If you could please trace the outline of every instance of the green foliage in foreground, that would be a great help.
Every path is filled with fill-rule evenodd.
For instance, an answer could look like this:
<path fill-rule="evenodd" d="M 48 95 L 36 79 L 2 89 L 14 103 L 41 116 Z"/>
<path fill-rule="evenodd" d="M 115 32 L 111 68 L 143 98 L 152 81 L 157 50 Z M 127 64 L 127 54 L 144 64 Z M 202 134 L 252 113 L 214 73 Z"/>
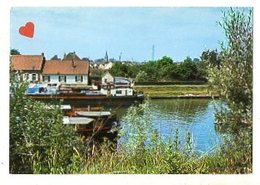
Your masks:
<path fill-rule="evenodd" d="M 223 20 L 220 24 L 226 34 L 227 42 L 226 47 L 222 46 L 222 50 L 218 58 L 220 58 L 220 66 L 214 66 L 213 64 L 209 70 L 209 81 L 214 88 L 218 91 L 221 96 L 227 103 L 228 109 L 218 112 L 216 120 L 218 124 L 232 132 L 237 132 L 238 128 L 243 127 L 248 127 L 252 126 L 253 98 L 253 16 L 251 8 L 250 10 L 244 12 L 238 10 L 232 9 L 223 15 Z"/>
<path fill-rule="evenodd" d="M 120 148 L 115 150 L 114 143 L 105 142 L 100 146 L 93 147 L 89 144 L 81 142 L 70 127 L 62 126 L 61 119 L 61 115 L 59 110 L 49 111 L 44 104 L 31 100 L 14 95 L 11 99 L 10 116 L 10 173 L 43 173 L 64 174 L 69 173 L 128 174 L 180 174 L 203 173 L 250 173 L 252 170 L 252 160 L 249 148 L 251 141 L 244 140 L 239 144 L 232 142 L 220 150 L 208 155 L 200 156 L 195 155 L 192 151 L 190 140 L 187 138 L 187 145 L 182 151 L 178 141 L 178 131 L 175 132 L 176 136 L 174 141 L 163 142 L 156 132 L 151 126 L 151 112 L 148 103 L 143 104 L 130 108 L 124 120 L 131 131 L 126 133 L 120 132 L 121 140 Z M 147 128 L 146 132 L 143 127 Z M 91 147 L 92 151 L 88 152 Z"/>
<path fill-rule="evenodd" d="M 141 150 L 131 155 L 119 152 L 112 152 L 105 143 L 93 156 L 86 161 L 85 173 L 110 174 L 229 174 L 252 173 L 252 159 L 249 155 L 251 154 L 247 147 L 239 151 L 240 147 L 235 144 L 230 144 L 228 149 L 224 149 L 213 154 L 199 157 L 195 155 L 191 156 L 177 151 L 172 151 L 168 145 L 162 144 L 152 150 Z"/>
<path fill-rule="evenodd" d="M 81 153 L 84 153 L 83 144 L 72 128 L 62 124 L 62 114 L 59 108 L 54 106 L 50 108 L 52 106 L 29 99 L 24 94 L 27 84 L 20 81 L 18 75 L 11 72 L 11 89 L 12 94 L 10 98 L 10 173 L 54 173 L 58 174 L 63 173 L 72 173 L 79 170 L 81 166 Z"/>
<path fill-rule="evenodd" d="M 121 132 L 120 134 L 122 142 L 120 148 L 114 152 L 112 143 L 103 143 L 86 162 L 85 173 L 89 173 L 130 174 L 200 174 L 217 173 L 219 174 L 248 173 L 252 172 L 251 142 L 250 135 L 240 136 L 231 141 L 226 141 L 220 149 L 215 151 L 212 153 L 201 156 L 196 155 L 192 150 L 191 140 L 187 137 L 186 147 L 179 146 L 178 137 L 178 131 L 176 131 L 174 141 L 169 140 L 166 142 L 162 142 L 156 131 L 151 126 L 151 114 L 148 101 L 144 104 L 130 108 L 124 120 L 125 127 L 128 127 L 128 132 Z"/>
<path fill-rule="evenodd" d="M 203 173 L 250 173 L 252 169 L 251 141 L 243 138 L 242 143 L 236 142 L 232 142 L 227 145 L 223 145 L 222 149 L 211 154 L 202 156 L 195 155 L 192 151 L 191 145 L 191 140 L 187 137 L 186 147 L 182 148 L 179 144 L 178 137 L 178 131 L 176 131 L 174 141 L 163 142 L 151 125 L 151 113 L 149 103 L 142 104 L 130 108 L 124 120 L 130 132 L 126 132 L 120 131 L 120 147 L 116 149 L 115 143 L 105 142 L 100 146 L 93 147 L 89 144 L 81 142 L 70 127 L 61 124 L 61 112 L 56 109 L 52 110 L 46 109 L 46 105 L 26 98 L 22 93 L 21 86 L 17 86 L 15 93 L 11 98 L 10 115 L 10 173 L 44 173 L 63 174 L 70 173 L 127 174 L 180 174 Z M 92 152 L 88 152 L 89 148 L 92 148 Z"/>
<path fill-rule="evenodd" d="M 62 124 L 62 115 L 59 109 L 55 108 L 51 109 L 47 109 L 46 104 L 28 99 L 23 95 L 26 85 L 18 80 L 20 79 L 11 74 L 11 91 L 13 94 L 10 98 L 10 173 L 31 173 L 42 174 L 49 173 L 56 174 L 79 173 L 96 173 L 101 174 L 108 173 L 112 174 L 119 173 L 134 174 L 138 173 L 145 174 L 181 174 L 204 173 L 252 173 L 252 143 L 250 134 L 239 135 L 231 142 L 227 142 L 223 144 L 222 148 L 210 154 L 206 154 L 203 156 L 198 156 L 191 150 L 192 143 L 188 136 L 186 140 L 186 147 L 179 146 L 178 135 L 178 130 L 176 131 L 174 141 L 169 140 L 163 142 L 151 125 L 151 113 L 149 102 L 132 107 L 130 107 L 124 119 L 125 125 L 129 132 L 120 131 L 119 148 L 116 149 L 115 143 L 105 142 L 100 146 L 93 147 L 90 143 L 83 143 L 75 133 L 72 128 Z M 92 152 L 88 152 L 91 148 Z"/>

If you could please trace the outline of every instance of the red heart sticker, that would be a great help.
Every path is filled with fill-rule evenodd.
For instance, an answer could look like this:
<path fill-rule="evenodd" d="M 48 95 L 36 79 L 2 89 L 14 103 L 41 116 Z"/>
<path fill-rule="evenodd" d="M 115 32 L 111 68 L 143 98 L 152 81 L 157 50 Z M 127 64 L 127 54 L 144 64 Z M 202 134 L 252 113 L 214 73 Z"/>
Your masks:
<path fill-rule="evenodd" d="M 19 33 L 24 36 L 31 38 L 33 38 L 34 32 L 34 24 L 32 22 L 28 22 L 24 25 L 26 26 L 21 26 L 19 29 Z"/>

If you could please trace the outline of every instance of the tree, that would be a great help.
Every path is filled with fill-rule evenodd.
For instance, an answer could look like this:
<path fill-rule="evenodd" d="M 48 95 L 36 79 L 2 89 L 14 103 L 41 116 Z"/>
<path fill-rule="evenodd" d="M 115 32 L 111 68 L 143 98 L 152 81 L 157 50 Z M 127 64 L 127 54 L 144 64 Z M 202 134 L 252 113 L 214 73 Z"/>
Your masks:
<path fill-rule="evenodd" d="M 188 57 L 180 64 L 179 68 L 181 69 L 179 69 L 180 75 L 182 80 L 196 80 L 197 74 L 197 67 L 195 63 L 194 63 L 190 57 Z"/>
<path fill-rule="evenodd" d="M 154 82 L 159 81 L 160 77 L 158 73 L 157 64 L 156 66 L 156 61 L 149 61 L 147 62 L 146 62 L 142 65 L 141 70 L 145 72 L 146 72 L 146 73 L 148 76 L 148 81 L 152 81 Z"/>
<path fill-rule="evenodd" d="M 10 90 L 11 94 L 10 99 L 10 148 L 9 146 L 10 160 L 9 165 L 10 173 L 76 173 L 80 172 L 80 168 L 82 167 L 82 162 L 84 150 L 84 144 L 75 133 L 72 127 L 62 124 L 62 113 L 59 108 L 59 104 L 55 105 L 46 104 L 27 98 L 24 93 L 28 84 L 22 82 L 17 73 L 10 71 Z"/>
<path fill-rule="evenodd" d="M 219 54 L 217 51 L 218 50 L 211 50 L 213 51 L 208 50 L 207 51 L 203 51 L 202 55 L 201 56 L 201 60 L 207 64 L 207 66 L 212 67 L 216 67 L 217 65 L 218 69 L 220 67 L 220 63 Z"/>
<path fill-rule="evenodd" d="M 21 53 L 16 49 L 11 49 L 10 52 L 11 55 L 20 55 Z"/>
<path fill-rule="evenodd" d="M 219 67 L 213 67 L 209 69 L 209 80 L 213 87 L 218 90 L 221 96 L 227 103 L 228 109 L 217 114 L 216 119 L 216 123 L 227 126 L 231 130 L 237 132 L 237 129 L 243 126 L 252 126 L 252 103 L 253 85 L 252 81 L 253 59 L 253 30 L 252 13 L 251 9 L 248 11 L 241 11 L 232 9 L 224 14 L 222 23 L 220 21 L 220 26 L 224 29 L 227 40 L 227 45 L 222 44 L 222 50 L 220 54 L 220 61 Z"/>
<path fill-rule="evenodd" d="M 149 81 L 149 79 L 147 73 L 144 71 L 139 71 L 139 72 L 136 76 L 135 80 L 137 81 L 135 82 L 145 82 Z"/>
<path fill-rule="evenodd" d="M 120 62 L 115 62 L 112 67 L 111 70 L 111 74 L 114 76 L 128 77 L 128 67 L 127 65 Z"/>
<path fill-rule="evenodd" d="M 161 77 L 160 81 L 165 80 L 169 80 L 171 76 L 170 69 L 171 71 L 171 67 L 173 63 L 173 61 L 170 57 L 164 56 L 156 62 L 156 67 L 158 71 L 160 77 Z"/>

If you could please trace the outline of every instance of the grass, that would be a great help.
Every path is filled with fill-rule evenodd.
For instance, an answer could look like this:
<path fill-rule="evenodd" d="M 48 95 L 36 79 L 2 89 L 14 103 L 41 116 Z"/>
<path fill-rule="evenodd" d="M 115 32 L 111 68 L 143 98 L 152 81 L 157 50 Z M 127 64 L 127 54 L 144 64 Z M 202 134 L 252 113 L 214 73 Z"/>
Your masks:
<path fill-rule="evenodd" d="M 203 156 L 198 156 L 194 154 L 190 154 L 174 150 L 168 147 L 167 144 L 160 144 L 153 148 L 147 149 L 141 148 L 135 153 L 131 153 L 131 154 L 119 151 L 112 152 L 109 148 L 107 143 L 102 145 L 99 149 L 95 151 L 93 155 L 88 158 L 83 168 L 83 173 L 94 174 L 229 174 L 252 173 L 252 155 L 250 147 L 245 147 L 242 151 L 239 146 L 235 144 L 231 144 L 228 148 L 218 150 L 211 154 L 207 154 Z"/>
<path fill-rule="evenodd" d="M 211 92 L 208 85 L 145 85 L 142 86 L 140 85 L 136 86 L 133 88 L 137 91 L 141 91 L 147 96 L 152 97 L 163 96 L 167 97 L 171 96 L 190 95 L 188 94 L 199 95 L 209 95 L 213 94 L 216 95 L 216 92 Z"/>
<path fill-rule="evenodd" d="M 222 145 L 222 146 L 211 153 L 207 153 L 203 155 L 198 155 L 192 151 L 192 140 L 187 133 L 185 147 L 180 150 L 178 132 L 176 129 L 174 140 L 170 139 L 164 142 L 162 139 L 153 127 L 149 127 L 150 123 L 151 110 L 148 102 L 134 107 L 130 107 L 124 120 L 124 125 L 130 127 L 127 132 L 119 130 L 120 137 L 126 139 L 123 143 L 121 143 L 119 148 L 115 147 L 113 143 L 106 141 L 97 147 L 91 155 L 89 155 L 84 163 L 83 173 L 94 174 L 229 174 L 252 173 L 252 138 L 249 132 L 245 130 L 232 140 L 226 140 Z M 146 144 L 148 140 L 150 144 L 144 145 Z"/>

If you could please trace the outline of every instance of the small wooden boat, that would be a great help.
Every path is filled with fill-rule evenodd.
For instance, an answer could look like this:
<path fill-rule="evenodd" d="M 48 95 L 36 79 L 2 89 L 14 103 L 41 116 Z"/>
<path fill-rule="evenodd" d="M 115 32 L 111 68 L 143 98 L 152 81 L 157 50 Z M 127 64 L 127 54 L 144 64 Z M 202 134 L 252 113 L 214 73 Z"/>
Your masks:
<path fill-rule="evenodd" d="M 72 117 L 64 116 L 63 119 L 63 124 L 74 125 L 87 125 L 93 122 L 94 120 L 95 122 L 95 120 L 91 118 L 81 117 Z"/>
<path fill-rule="evenodd" d="M 78 111 L 75 113 L 79 116 L 88 117 L 92 117 L 90 118 L 95 117 L 93 118 L 105 117 L 112 116 L 111 112 L 107 111 Z"/>

